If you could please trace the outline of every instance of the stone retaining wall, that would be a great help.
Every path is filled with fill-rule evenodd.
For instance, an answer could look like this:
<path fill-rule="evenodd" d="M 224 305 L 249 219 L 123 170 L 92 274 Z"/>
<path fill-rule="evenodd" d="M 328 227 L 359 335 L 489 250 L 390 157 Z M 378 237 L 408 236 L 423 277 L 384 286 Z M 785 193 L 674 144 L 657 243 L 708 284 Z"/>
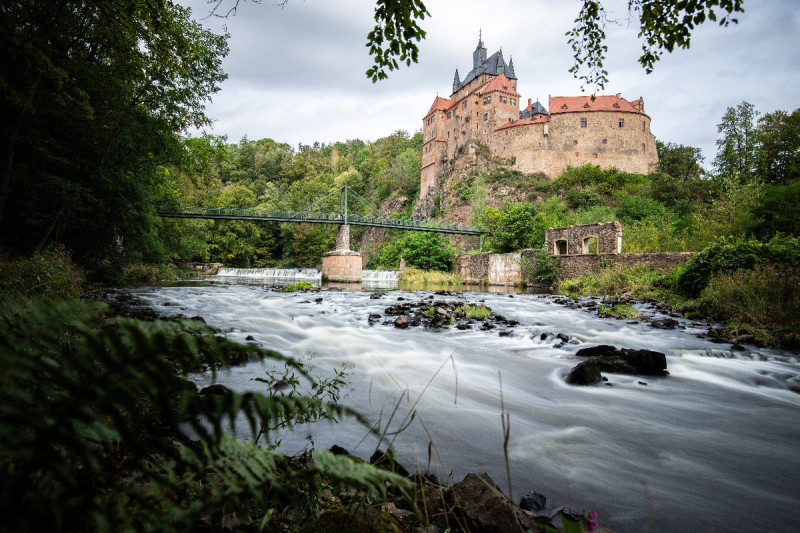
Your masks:
<path fill-rule="evenodd" d="M 562 277 L 566 279 L 573 279 L 589 274 L 596 274 L 605 267 L 648 265 L 649 269 L 666 271 L 683 264 L 692 256 L 694 252 L 652 252 L 645 253 L 560 255 L 555 257 Z M 501 285 L 510 286 L 522 283 L 522 258 L 534 264 L 540 250 L 525 250 L 515 253 L 501 254 L 483 253 L 458 257 L 458 271 L 465 283 L 472 284 L 486 283 L 490 285 Z"/>

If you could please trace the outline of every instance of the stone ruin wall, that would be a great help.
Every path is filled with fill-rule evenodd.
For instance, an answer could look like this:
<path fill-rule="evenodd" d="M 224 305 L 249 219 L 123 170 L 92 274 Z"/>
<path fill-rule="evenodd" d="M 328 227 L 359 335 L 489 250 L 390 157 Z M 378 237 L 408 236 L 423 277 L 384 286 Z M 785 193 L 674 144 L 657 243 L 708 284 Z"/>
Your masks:
<path fill-rule="evenodd" d="M 589 239 L 596 239 L 597 248 L 596 253 L 601 254 L 617 254 L 621 252 L 622 228 L 618 221 L 612 222 L 576 225 L 566 227 L 548 228 L 545 233 L 545 249 L 552 255 L 562 256 L 567 255 L 581 255 L 589 252 L 587 245 Z"/>
<path fill-rule="evenodd" d="M 645 265 L 651 270 L 659 270 L 666 271 L 686 263 L 694 252 L 618 253 L 621 243 L 621 227 L 618 222 L 579 225 L 559 228 L 549 228 L 546 233 L 546 250 L 555 258 L 561 277 L 565 279 L 573 279 L 589 274 L 597 274 L 604 268 L 626 266 L 630 267 Z M 517 253 L 501 254 L 485 253 L 461 256 L 458 260 L 458 271 L 465 283 L 513 286 L 522 283 L 522 264 L 523 260 L 534 263 L 541 250 L 523 250 Z M 582 247 L 584 238 L 598 238 L 598 253 L 582 253 Z M 556 243 L 560 240 L 567 240 L 567 253 L 556 254 Z"/>

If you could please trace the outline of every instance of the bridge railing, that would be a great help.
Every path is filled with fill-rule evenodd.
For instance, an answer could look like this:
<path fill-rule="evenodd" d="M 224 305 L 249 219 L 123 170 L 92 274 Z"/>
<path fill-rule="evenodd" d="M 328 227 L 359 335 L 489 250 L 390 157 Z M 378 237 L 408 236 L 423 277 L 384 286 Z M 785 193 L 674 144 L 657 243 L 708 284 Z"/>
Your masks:
<path fill-rule="evenodd" d="M 173 213 L 187 215 L 240 218 L 271 219 L 290 221 L 306 220 L 311 221 L 343 221 L 344 217 L 341 213 L 336 213 L 313 211 L 274 210 L 246 208 L 200 207 L 181 207 L 177 209 L 169 209 L 159 210 L 166 214 Z M 347 222 L 357 223 L 363 223 L 384 226 L 408 228 L 421 228 L 447 230 L 457 232 L 481 232 L 480 228 L 471 225 L 388 217 L 354 214 L 347 214 Z"/>

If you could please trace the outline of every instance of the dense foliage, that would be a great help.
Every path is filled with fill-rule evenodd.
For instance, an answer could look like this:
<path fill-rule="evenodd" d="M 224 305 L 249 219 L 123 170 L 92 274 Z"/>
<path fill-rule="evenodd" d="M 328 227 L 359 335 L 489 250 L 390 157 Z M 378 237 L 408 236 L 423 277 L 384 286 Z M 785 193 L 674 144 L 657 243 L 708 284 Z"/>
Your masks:
<path fill-rule="evenodd" d="M 450 271 L 453 261 L 453 251 L 448 245 L 442 234 L 430 232 L 408 232 L 399 242 L 399 247 L 403 250 L 400 255 L 406 262 L 406 266 L 427 270 Z"/>
<path fill-rule="evenodd" d="M 721 240 L 711 245 L 696 255 L 692 256 L 678 278 L 678 289 L 688 296 L 698 296 L 708 285 L 713 276 L 721 272 L 735 272 L 743 270 L 752 270 L 758 267 L 786 270 L 797 269 L 800 265 L 800 239 L 777 237 L 766 243 L 755 240 L 735 242 Z"/>
<path fill-rule="evenodd" d="M 283 524 L 269 530 L 301 529 L 324 505 L 321 486 L 343 491 L 358 489 L 365 498 L 386 493 L 387 485 L 408 489 L 409 481 L 390 472 L 321 450 L 305 457 L 287 458 L 268 447 L 233 439 L 224 430 L 242 413 L 254 439 L 260 433 L 323 418 L 335 419 L 351 412 L 335 404 L 337 382 L 314 381 L 300 363 L 266 349 L 232 343 L 198 321 L 171 322 L 105 318 L 103 306 L 77 303 L 4 300 L 0 317 L 0 382 L 4 400 L 0 404 L 0 467 L 3 473 L 0 495 L 4 531 L 185 531 L 193 529 L 231 527 L 240 530 L 262 530 L 270 520 Z M 213 369 L 227 366 L 250 356 L 257 356 L 287 368 L 281 375 L 295 390 L 301 379 L 307 383 L 310 394 L 278 394 L 265 385 L 266 393 L 199 394 L 185 376 L 205 365 Z"/>
<path fill-rule="evenodd" d="M 155 215 L 154 204 L 175 195 L 161 166 L 177 158 L 181 147 L 176 133 L 188 127 L 208 124 L 203 105 L 225 77 L 220 62 L 228 50 L 225 37 L 212 34 L 190 19 L 189 11 L 171 2 L 122 0 L 109 3 L 92 0 L 65 2 L 25 0 L 4 5 L 0 25 L 5 60 L 0 64 L 0 117 L 0 151 L 3 162 L 0 177 L 0 245 L 26 254 L 54 241 L 66 244 L 77 261 L 112 276 L 131 258 L 162 259 L 157 233 L 162 225 Z"/>

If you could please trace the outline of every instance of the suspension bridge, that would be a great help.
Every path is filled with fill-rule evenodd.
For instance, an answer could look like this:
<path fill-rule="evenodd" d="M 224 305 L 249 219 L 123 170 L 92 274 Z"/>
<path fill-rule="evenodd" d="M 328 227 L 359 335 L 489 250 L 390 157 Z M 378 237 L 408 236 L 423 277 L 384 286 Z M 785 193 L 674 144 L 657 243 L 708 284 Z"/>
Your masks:
<path fill-rule="evenodd" d="M 160 217 L 181 218 L 238 220 L 295 223 L 313 223 L 370 226 L 404 230 L 459 234 L 482 236 L 489 232 L 482 228 L 472 225 L 389 217 L 382 215 L 362 197 L 345 185 L 328 195 L 300 211 L 209 207 L 162 207 L 157 211 Z M 339 210 L 335 212 L 327 212 L 314 209 L 339 193 Z M 368 214 L 358 214 L 350 212 L 348 203 L 349 199 L 354 199 L 356 204 L 365 208 Z"/>

